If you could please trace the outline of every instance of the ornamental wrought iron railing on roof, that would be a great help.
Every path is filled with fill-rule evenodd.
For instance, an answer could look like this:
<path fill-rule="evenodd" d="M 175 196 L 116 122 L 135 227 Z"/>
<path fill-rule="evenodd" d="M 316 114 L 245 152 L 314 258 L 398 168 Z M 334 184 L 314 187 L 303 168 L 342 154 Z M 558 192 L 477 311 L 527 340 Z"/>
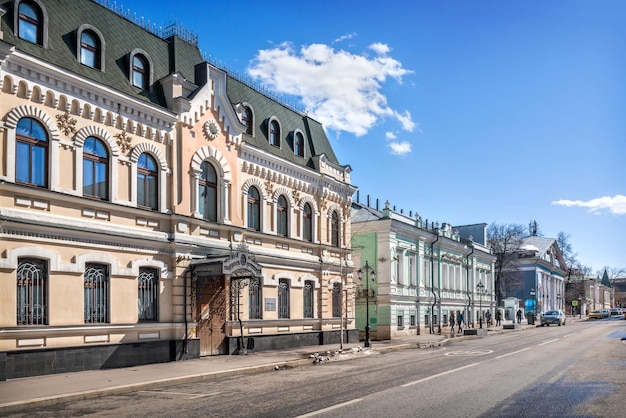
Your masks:
<path fill-rule="evenodd" d="M 198 46 L 198 35 L 194 32 L 186 28 L 182 24 L 175 22 L 171 22 L 164 26 L 160 26 L 146 19 L 142 16 L 140 17 L 129 9 L 125 8 L 122 4 L 118 5 L 117 1 L 103 0 L 91 0 L 112 11 L 121 17 L 137 25 L 159 37 L 165 39 L 171 36 L 175 35 L 194 46 Z"/>

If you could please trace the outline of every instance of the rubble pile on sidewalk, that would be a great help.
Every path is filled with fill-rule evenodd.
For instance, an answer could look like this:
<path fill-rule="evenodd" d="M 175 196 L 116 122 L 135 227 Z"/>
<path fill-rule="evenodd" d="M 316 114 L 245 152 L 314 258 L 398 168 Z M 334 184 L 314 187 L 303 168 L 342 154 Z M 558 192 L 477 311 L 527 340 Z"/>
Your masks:
<path fill-rule="evenodd" d="M 360 346 L 356 346 L 349 349 L 339 350 L 331 350 L 323 352 L 318 352 L 310 354 L 309 358 L 313 359 L 313 364 L 320 364 L 324 362 L 346 360 L 354 358 L 358 356 L 366 355 L 370 355 L 377 352 L 372 350 L 364 348 Z"/>

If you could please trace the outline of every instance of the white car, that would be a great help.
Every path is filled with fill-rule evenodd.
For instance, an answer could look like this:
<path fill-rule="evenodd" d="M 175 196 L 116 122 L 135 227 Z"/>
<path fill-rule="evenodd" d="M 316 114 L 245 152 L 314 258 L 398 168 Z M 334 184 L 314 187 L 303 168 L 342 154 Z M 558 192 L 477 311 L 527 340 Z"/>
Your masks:
<path fill-rule="evenodd" d="M 559 310 L 551 310 L 544 313 L 541 317 L 541 326 L 548 326 L 551 324 L 555 324 L 559 326 L 565 325 L 566 321 L 566 317 L 563 311 Z"/>

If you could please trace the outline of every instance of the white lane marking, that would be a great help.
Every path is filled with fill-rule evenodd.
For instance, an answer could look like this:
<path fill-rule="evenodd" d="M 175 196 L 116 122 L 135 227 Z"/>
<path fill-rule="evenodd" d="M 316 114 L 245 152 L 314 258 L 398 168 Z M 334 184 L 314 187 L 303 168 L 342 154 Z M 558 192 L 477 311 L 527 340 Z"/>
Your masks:
<path fill-rule="evenodd" d="M 538 346 L 542 346 L 548 344 L 559 340 L 559 338 L 558 338 L 544 342 L 540 344 L 538 344 Z"/>
<path fill-rule="evenodd" d="M 578 334 L 578 332 L 574 332 L 572 333 L 564 336 L 561 338 L 567 338 L 574 335 Z"/>
<path fill-rule="evenodd" d="M 174 395 L 186 396 L 190 399 L 193 399 L 210 396 L 214 396 L 219 394 L 222 392 L 217 392 L 205 394 L 190 393 L 180 392 L 164 391 L 142 390 L 144 391 L 139 391 L 139 393 L 149 394 L 153 394 Z"/>
<path fill-rule="evenodd" d="M 433 379 L 439 377 L 452 373 L 468 368 L 469 368 L 477 365 L 481 363 L 474 363 L 455 369 L 444 372 L 434 375 L 418 380 L 401 385 L 401 387 L 406 387 Z"/>
<path fill-rule="evenodd" d="M 204 397 L 213 396 L 220 394 L 222 392 L 213 392 L 215 393 L 203 394 L 198 394 L 197 396 L 193 396 L 188 399 L 196 399 Z"/>
<path fill-rule="evenodd" d="M 362 400 L 363 399 L 360 398 L 338 404 L 322 409 L 315 411 L 296 417 L 297 418 L 303 418 L 315 416 L 326 412 L 346 406 L 362 401 Z"/>
<path fill-rule="evenodd" d="M 506 354 L 496 357 L 496 359 L 498 359 L 506 357 L 517 354 L 521 352 L 526 351 L 531 349 L 531 347 L 526 347 L 528 348 L 521 349 L 517 351 Z"/>
<path fill-rule="evenodd" d="M 483 355 L 490 354 L 494 351 L 492 350 L 469 350 L 465 351 L 460 351 L 448 352 L 443 355 L 447 356 L 470 356 Z"/>

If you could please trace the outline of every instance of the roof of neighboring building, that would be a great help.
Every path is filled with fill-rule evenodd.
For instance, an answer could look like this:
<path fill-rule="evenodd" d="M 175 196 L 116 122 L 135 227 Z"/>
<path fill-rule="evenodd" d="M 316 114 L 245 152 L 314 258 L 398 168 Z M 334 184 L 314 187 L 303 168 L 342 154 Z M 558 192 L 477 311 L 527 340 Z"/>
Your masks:
<path fill-rule="evenodd" d="M 545 254 L 552 246 L 555 242 L 556 239 L 537 236 L 530 236 L 522 239 L 520 246 L 520 250 L 535 251 L 541 255 Z"/>
<path fill-rule="evenodd" d="M 254 137 L 244 132 L 243 141 L 249 144 L 299 165 L 303 165 L 314 168 L 312 157 L 325 154 L 328 160 L 335 164 L 339 163 L 326 134 L 321 124 L 308 116 L 292 110 L 233 77 L 229 76 L 227 80 L 227 93 L 233 105 L 240 103 L 248 103 L 252 109 L 254 117 Z M 279 147 L 270 144 L 268 134 L 268 125 L 271 117 L 275 117 L 280 124 L 281 132 L 281 143 Z M 304 137 L 304 157 L 298 156 L 294 150 L 294 134 L 296 130 L 300 130 Z"/>

